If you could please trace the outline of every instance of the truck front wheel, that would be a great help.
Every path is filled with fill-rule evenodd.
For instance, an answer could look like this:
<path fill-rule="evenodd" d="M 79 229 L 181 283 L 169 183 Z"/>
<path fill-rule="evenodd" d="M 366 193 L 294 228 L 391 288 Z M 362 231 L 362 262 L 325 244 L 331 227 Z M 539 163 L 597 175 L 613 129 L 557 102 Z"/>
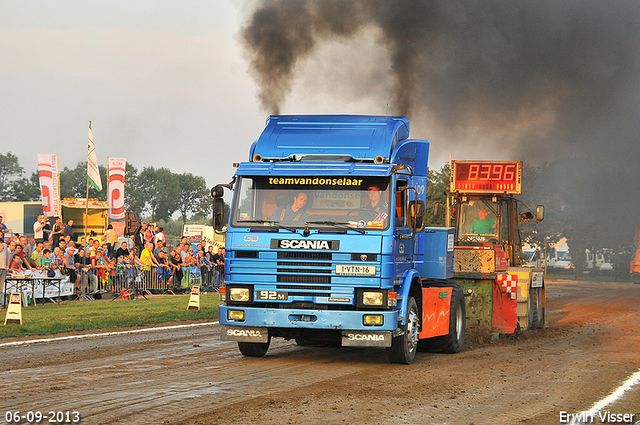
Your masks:
<path fill-rule="evenodd" d="M 238 348 L 242 355 L 252 357 L 263 357 L 268 350 L 270 345 L 271 335 L 269 335 L 267 343 L 238 342 Z"/>
<path fill-rule="evenodd" d="M 403 334 L 393 338 L 391 347 L 387 348 L 387 355 L 391 363 L 410 364 L 413 362 L 417 349 L 419 328 L 420 326 L 420 318 L 416 302 L 413 297 L 409 297 L 407 304 L 407 315 L 406 324 L 402 326 L 403 330 Z"/>

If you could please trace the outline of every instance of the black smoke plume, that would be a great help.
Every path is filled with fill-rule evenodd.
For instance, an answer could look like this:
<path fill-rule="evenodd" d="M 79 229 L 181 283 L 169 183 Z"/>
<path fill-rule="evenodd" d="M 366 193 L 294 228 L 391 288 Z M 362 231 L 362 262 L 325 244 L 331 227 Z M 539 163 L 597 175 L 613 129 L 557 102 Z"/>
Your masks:
<path fill-rule="evenodd" d="M 631 235 L 640 224 L 640 150 L 639 97 L 640 3 L 633 1 L 540 1 L 298 0 L 269 0 L 253 4 L 242 29 L 242 40 L 251 62 L 251 70 L 260 87 L 260 100 L 267 113 L 279 113 L 299 75 L 300 63 L 312 58 L 322 44 L 338 40 L 347 43 L 366 31 L 376 33 L 377 45 L 386 50 L 388 62 L 358 60 L 388 78 L 377 82 L 388 89 L 377 101 L 381 106 L 390 103 L 389 113 L 407 116 L 431 141 L 430 128 L 440 142 L 467 152 L 466 159 L 501 155 L 540 163 L 570 156 L 579 164 L 574 173 L 565 177 L 572 196 L 582 200 L 581 209 L 605 205 L 618 211 L 604 210 L 603 220 L 611 227 L 624 227 Z M 334 81 L 337 88 L 371 84 L 363 69 L 344 81 Z M 363 87 L 353 93 L 380 96 L 380 91 Z M 315 58 L 324 62 L 333 58 Z"/>

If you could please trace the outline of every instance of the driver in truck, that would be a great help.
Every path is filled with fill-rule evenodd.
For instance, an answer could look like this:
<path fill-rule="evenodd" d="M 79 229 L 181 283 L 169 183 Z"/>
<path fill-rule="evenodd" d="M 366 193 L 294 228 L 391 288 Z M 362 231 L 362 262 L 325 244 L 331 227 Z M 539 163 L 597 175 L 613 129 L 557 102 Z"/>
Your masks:
<path fill-rule="evenodd" d="M 364 211 L 370 212 L 375 219 L 381 221 L 386 219 L 388 215 L 388 203 L 382 199 L 382 192 L 380 188 L 375 186 L 370 186 L 367 190 L 369 200 L 369 204 L 365 205 L 363 208 Z"/>
<path fill-rule="evenodd" d="M 293 203 L 289 205 L 279 207 L 271 217 L 271 220 L 275 220 L 283 222 L 291 222 L 304 221 L 308 215 L 303 209 L 307 202 L 308 195 L 300 190 L 294 197 Z"/>
<path fill-rule="evenodd" d="M 495 234 L 495 221 L 493 218 L 487 217 L 488 214 L 486 209 L 482 208 L 478 210 L 478 219 L 474 220 L 471 225 L 470 233 L 477 234 Z"/>

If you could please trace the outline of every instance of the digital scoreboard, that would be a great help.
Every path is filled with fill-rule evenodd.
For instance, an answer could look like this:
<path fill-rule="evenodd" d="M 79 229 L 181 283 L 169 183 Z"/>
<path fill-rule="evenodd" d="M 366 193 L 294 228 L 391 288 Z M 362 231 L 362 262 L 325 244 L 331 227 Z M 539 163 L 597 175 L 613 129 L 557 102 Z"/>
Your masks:
<path fill-rule="evenodd" d="M 500 193 L 517 194 L 521 193 L 522 161 L 452 161 L 451 180 L 451 192 L 482 193 Z"/>

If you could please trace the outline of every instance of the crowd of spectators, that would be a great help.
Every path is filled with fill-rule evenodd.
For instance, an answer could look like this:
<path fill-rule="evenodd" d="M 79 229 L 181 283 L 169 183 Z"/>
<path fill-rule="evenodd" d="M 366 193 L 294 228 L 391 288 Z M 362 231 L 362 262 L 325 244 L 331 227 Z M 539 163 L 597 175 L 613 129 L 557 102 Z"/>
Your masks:
<path fill-rule="evenodd" d="M 217 289 L 224 278 L 224 248 L 216 249 L 211 245 L 207 249 L 201 243 L 194 247 L 186 236 L 173 248 L 167 247 L 166 238 L 162 227 L 147 225 L 144 221 L 133 237 L 133 247 L 129 248 L 129 243 L 125 241 L 119 243 L 113 227 L 109 225 L 103 237 L 76 238 L 72 228 L 73 219 L 64 223 L 57 217 L 52 229 L 40 215 L 34 225 L 35 244 L 28 244 L 25 236 L 16 234 L 6 240 L 7 227 L 0 220 L 0 287 L 4 287 L 5 274 L 23 274 L 39 270 L 51 278 L 58 273 L 68 276 L 78 292 L 89 289 L 103 291 L 134 285 L 144 280 L 150 286 L 168 289 L 175 293 L 185 291 L 190 276 L 199 277 L 204 288 Z"/>

